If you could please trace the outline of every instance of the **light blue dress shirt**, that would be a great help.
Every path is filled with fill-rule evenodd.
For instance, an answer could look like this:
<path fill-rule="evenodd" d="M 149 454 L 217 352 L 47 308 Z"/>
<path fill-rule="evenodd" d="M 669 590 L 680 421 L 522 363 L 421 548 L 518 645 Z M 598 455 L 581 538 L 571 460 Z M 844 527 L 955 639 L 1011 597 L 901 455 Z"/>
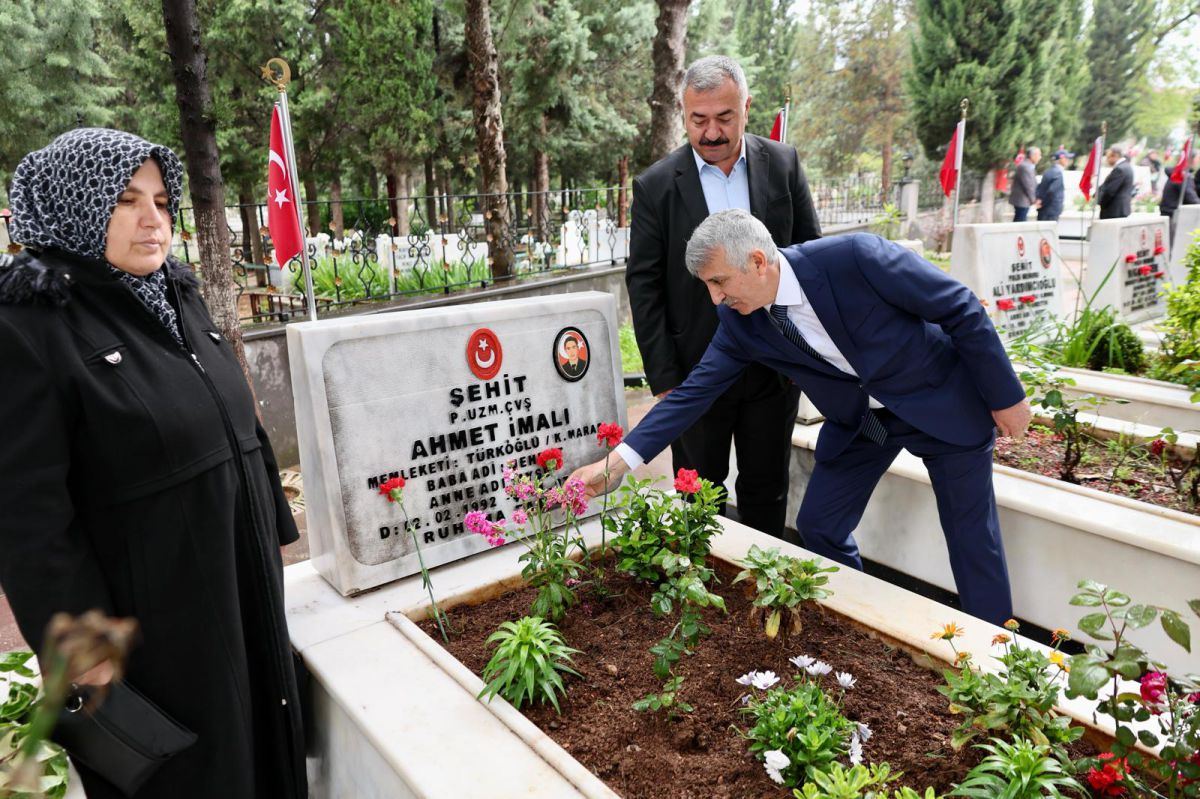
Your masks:
<path fill-rule="evenodd" d="M 727 177 L 719 167 L 706 163 L 693 148 L 692 152 L 697 166 L 700 181 L 709 214 L 733 208 L 737 208 L 750 211 L 750 206 L 745 137 L 743 136 L 741 144 L 741 154 Z"/>

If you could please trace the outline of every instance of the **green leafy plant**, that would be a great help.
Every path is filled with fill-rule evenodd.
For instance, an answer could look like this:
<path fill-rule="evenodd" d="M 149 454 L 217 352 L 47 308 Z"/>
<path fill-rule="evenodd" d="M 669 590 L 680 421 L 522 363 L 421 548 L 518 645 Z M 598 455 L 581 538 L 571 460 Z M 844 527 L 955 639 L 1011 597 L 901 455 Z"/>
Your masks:
<path fill-rule="evenodd" d="M 819 558 L 803 560 L 781 554 L 777 547 L 764 550 L 752 544 L 741 564 L 745 567 L 735 578 L 734 583 L 753 580 L 752 587 L 748 586 L 754 597 L 751 612 L 751 625 L 763 624 L 767 638 L 773 639 L 779 634 L 784 613 L 788 616 L 789 624 L 786 630 L 798 634 L 802 628 L 800 610 L 802 603 L 826 598 L 833 593 L 824 587 L 828 582 L 827 574 L 838 571 L 838 567 L 821 565 Z"/>
<path fill-rule="evenodd" d="M 1083 788 L 1068 772 L 1062 761 L 1054 754 L 1049 746 L 1018 738 L 1011 743 L 994 737 L 990 743 L 976 746 L 988 754 L 949 795 L 953 796 L 976 797 L 980 799 L 1064 799 L 1062 791 L 1081 792 Z"/>
<path fill-rule="evenodd" d="M 834 761 L 847 754 L 857 725 L 842 714 L 837 704 L 823 692 L 817 683 L 801 680 L 790 688 L 774 687 L 761 694 L 753 694 L 742 711 L 754 722 L 745 735 L 750 741 L 750 752 L 765 760 L 769 752 L 780 752 L 787 759 L 787 766 L 776 769 L 784 785 L 795 787 L 802 781 L 815 780 L 818 773 L 827 772 Z"/>
<path fill-rule="evenodd" d="M 668 719 L 674 719 L 678 711 L 685 713 L 691 713 L 694 709 L 691 705 L 681 700 L 678 696 L 685 678 L 680 675 L 675 675 L 666 680 L 658 693 L 653 693 L 633 703 L 633 709 L 642 712 L 655 712 L 664 711 Z"/>
<path fill-rule="evenodd" d="M 558 694 L 566 691 L 560 673 L 582 676 L 571 667 L 572 656 L 580 651 L 566 645 L 557 629 L 541 618 L 528 616 L 515 621 L 505 621 L 485 642 L 498 644 L 491 658 L 484 668 L 482 677 L 486 684 L 478 698 L 489 698 L 498 694 L 519 709 L 524 702 L 550 702 L 559 711 Z"/>
<path fill-rule="evenodd" d="M 949 701 L 949 712 L 963 716 L 963 722 L 951 735 L 952 748 L 959 749 L 977 735 L 1002 733 L 1010 739 L 1025 738 L 1037 744 L 1052 746 L 1059 753 L 1063 746 L 1082 737 L 1083 727 L 1071 727 L 1069 718 L 1055 713 L 1060 691 L 1059 678 L 1066 673 L 1064 658 L 1058 649 L 1065 637 L 1065 631 L 1055 631 L 1054 648 L 1049 657 L 1038 650 L 1021 645 L 1016 639 L 1017 622 L 1011 621 L 1006 626 L 1013 635 L 1001 634 L 994 637 L 993 644 L 1003 647 L 1003 653 L 995 658 L 1003 665 L 1000 673 L 982 672 L 971 668 L 970 657 L 961 659 L 963 667 L 959 674 L 950 669 L 942 670 L 946 684 L 937 688 Z"/>
<path fill-rule="evenodd" d="M 1087 310 L 1093 318 L 1081 342 L 1086 359 L 1083 365 L 1095 371 L 1118 369 L 1131 374 L 1137 374 L 1144 370 L 1146 363 L 1144 347 L 1137 335 L 1129 326 L 1119 321 L 1113 309 L 1107 307 L 1097 311 Z"/>
<path fill-rule="evenodd" d="M 40 702 L 44 699 L 36 674 L 28 665 L 34 654 L 28 651 L 12 651 L 0 655 L 0 695 L 5 699 L 0 705 L 0 796 L 27 796 L 31 794 L 17 792 L 22 789 L 29 791 L 35 785 L 47 798 L 59 799 L 65 795 L 68 781 L 67 754 L 58 746 L 37 735 L 34 728 Z"/>
<path fill-rule="evenodd" d="M 888 202 L 883 205 L 881 213 L 875 217 L 871 224 L 871 232 L 889 240 L 895 240 L 899 234 L 903 217 L 900 207 L 895 204 Z"/>
<path fill-rule="evenodd" d="M 701 638 L 710 634 L 712 630 L 703 623 L 702 608 L 715 607 L 724 612 L 726 608 L 723 598 L 707 589 L 707 584 L 714 576 L 711 569 L 694 563 L 687 557 L 664 551 L 657 559 L 667 578 L 658 587 L 651 598 L 651 607 L 656 616 L 669 616 L 675 608 L 679 608 L 679 617 L 670 634 L 649 649 L 655 655 L 654 670 L 659 679 L 667 680 L 675 664 L 685 654 L 690 654 Z"/>
<path fill-rule="evenodd" d="M 1078 583 L 1079 592 L 1070 599 L 1072 605 L 1100 609 L 1079 619 L 1079 629 L 1104 645 L 1089 644 L 1084 652 L 1071 658 L 1066 695 L 1097 699 L 1101 688 L 1111 683 L 1111 692 L 1096 705 L 1099 712 L 1112 716 L 1117 730 L 1110 754 L 1134 767 L 1125 774 L 1123 782 L 1140 791 L 1154 790 L 1173 799 L 1200 796 L 1200 714 L 1193 703 L 1200 695 L 1200 677 L 1169 677 L 1165 668 L 1129 639 L 1128 633 L 1158 622 L 1169 639 L 1190 653 L 1192 631 L 1178 611 L 1157 605 L 1134 604 L 1128 595 L 1089 579 Z M 1135 748 L 1138 743 L 1150 748 L 1161 747 L 1158 758 L 1149 758 Z M 1121 679 L 1139 681 L 1139 692 L 1122 691 Z M 1152 777 L 1154 784 L 1145 787 L 1135 768 Z M 1187 602 L 1193 613 L 1200 617 L 1200 598 Z M 1094 770 L 1105 765 L 1095 758 L 1081 764 Z M 1133 722 L 1139 723 L 1140 729 L 1133 730 Z"/>
<path fill-rule="evenodd" d="M 794 799 L 861 799 L 865 797 L 882 799 L 887 795 L 886 786 L 900 777 L 900 773 L 892 774 L 888 763 L 865 765 L 860 764 L 847 767 L 834 761 L 827 770 L 814 773 L 812 780 L 804 784 L 801 789 L 793 790 Z"/>
<path fill-rule="evenodd" d="M 631 477 L 623 484 L 614 507 L 615 513 L 606 520 L 608 531 L 614 535 L 613 545 L 621 552 L 615 567 L 620 571 L 633 575 L 644 581 L 656 583 L 664 578 L 663 559 L 666 554 L 681 555 L 696 563 L 702 563 L 709 552 L 711 538 L 720 528 L 717 518 L 717 511 L 724 491 L 707 481 L 699 481 L 699 487 L 688 500 L 654 487 L 653 480 L 638 480 Z"/>
<path fill-rule="evenodd" d="M 1194 236 L 1183 258 L 1183 264 L 1187 271 L 1188 279 L 1183 283 L 1169 287 L 1165 297 L 1166 319 L 1158 325 L 1163 332 L 1158 358 L 1152 363 L 1150 373 L 1152 377 L 1184 384 L 1193 390 L 1192 402 L 1200 401 L 1200 321 L 1200 232 Z"/>
<path fill-rule="evenodd" d="M 1160 430 L 1159 436 L 1143 445 L 1160 474 L 1170 482 L 1177 494 L 1187 497 L 1194 507 L 1200 504 L 1200 448 L 1193 448 L 1189 453 L 1176 461 L 1171 458 L 1179 439 L 1178 434 L 1170 427 L 1165 427 Z"/>

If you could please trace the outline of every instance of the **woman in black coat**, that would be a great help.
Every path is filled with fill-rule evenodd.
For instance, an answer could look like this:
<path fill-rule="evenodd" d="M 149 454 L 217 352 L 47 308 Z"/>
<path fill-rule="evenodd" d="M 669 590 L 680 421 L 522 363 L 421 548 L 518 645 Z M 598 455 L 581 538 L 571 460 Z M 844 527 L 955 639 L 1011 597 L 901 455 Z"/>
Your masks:
<path fill-rule="evenodd" d="M 139 621 L 140 641 L 127 662 L 126 681 L 198 737 L 196 742 L 167 761 L 136 794 L 140 797 L 245 799 L 307 796 L 299 700 L 283 608 L 280 546 L 297 538 L 271 449 L 238 362 L 208 314 L 190 269 L 167 256 L 179 206 L 183 170 L 171 150 L 118 131 L 84 128 L 64 135 L 20 162 L 11 189 L 11 237 L 27 249 L 0 276 L 0 582 L 28 644 L 40 650 L 47 621 L 54 612 L 79 613 L 92 608 Z M 85 763 L 75 761 L 90 799 L 123 795 Z M 102 684 L 112 676 L 103 663 L 79 681 Z"/>

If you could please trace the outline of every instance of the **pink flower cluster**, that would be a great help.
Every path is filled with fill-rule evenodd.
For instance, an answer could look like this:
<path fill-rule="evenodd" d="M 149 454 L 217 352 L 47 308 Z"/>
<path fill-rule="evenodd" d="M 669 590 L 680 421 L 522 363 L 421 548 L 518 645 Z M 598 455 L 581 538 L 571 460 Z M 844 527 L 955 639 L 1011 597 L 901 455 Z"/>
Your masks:
<path fill-rule="evenodd" d="M 505 521 L 491 522 L 482 511 L 471 511 L 464 517 L 464 525 L 470 532 L 484 536 L 490 545 L 494 547 L 505 545 L 506 541 L 503 534 Z"/>
<path fill-rule="evenodd" d="M 547 510 L 560 506 L 571 511 L 577 518 L 586 512 L 588 505 L 586 498 L 586 489 L 584 483 L 578 479 L 568 479 L 561 488 L 551 488 L 545 492 Z"/>

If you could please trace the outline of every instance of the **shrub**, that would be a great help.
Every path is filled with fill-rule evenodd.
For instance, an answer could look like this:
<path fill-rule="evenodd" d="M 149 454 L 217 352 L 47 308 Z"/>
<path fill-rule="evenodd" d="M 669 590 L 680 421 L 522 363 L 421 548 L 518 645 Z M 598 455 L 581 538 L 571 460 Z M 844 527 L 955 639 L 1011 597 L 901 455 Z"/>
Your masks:
<path fill-rule="evenodd" d="M 778 771 L 784 785 L 794 787 L 802 781 L 813 780 L 818 772 L 825 772 L 836 759 L 848 753 L 851 738 L 857 728 L 856 724 L 842 715 L 836 703 L 825 694 L 815 682 L 801 681 L 791 688 L 775 687 L 760 696 L 753 696 L 742 711 L 753 719 L 754 723 L 746 735 L 751 740 L 750 751 L 764 759 L 769 752 L 781 752 L 789 763 Z"/>
<path fill-rule="evenodd" d="M 999 739 L 992 739 L 990 744 L 978 744 L 978 748 L 989 753 L 949 795 L 987 799 L 1043 799 L 1064 799 L 1063 789 L 1082 793 L 1082 786 L 1067 773 L 1062 762 L 1051 751 L 1050 747 L 1022 739 L 1009 743 Z"/>
<path fill-rule="evenodd" d="M 703 563 L 710 549 L 711 538 L 720 529 L 716 514 L 724 490 L 706 481 L 700 481 L 700 488 L 689 501 L 651 486 L 653 481 L 628 478 L 620 490 L 614 513 L 604 521 L 614 538 L 613 544 L 620 552 L 616 565 L 617 569 L 656 584 L 665 578 L 664 557 L 669 554 L 682 556 L 697 564 Z"/>
<path fill-rule="evenodd" d="M 751 624 L 763 623 L 767 637 L 773 640 L 779 632 L 784 611 L 789 615 L 789 632 L 797 633 L 801 632 L 800 605 L 804 602 L 826 598 L 833 593 L 822 587 L 828 583 L 827 573 L 838 571 L 838 567 L 822 567 L 819 559 L 803 560 L 781 554 L 777 548 L 763 550 L 752 544 L 746 557 L 741 563 L 746 568 L 735 577 L 734 583 L 752 579 L 754 596 L 751 618 Z"/>
<path fill-rule="evenodd" d="M 579 651 L 566 645 L 557 629 L 542 618 L 526 616 L 516 621 L 506 621 L 487 639 L 486 643 L 498 642 L 498 646 L 484 669 L 482 677 L 486 683 L 478 698 L 488 698 L 498 694 L 519 709 L 525 701 L 549 701 L 559 711 L 557 695 L 565 691 L 560 672 L 582 676 L 570 667 L 571 656 Z"/>
<path fill-rule="evenodd" d="M 1120 369 L 1133 375 L 1144 370 L 1146 361 L 1144 348 L 1139 338 L 1128 325 L 1118 322 L 1112 310 L 1106 307 L 1098 315 L 1100 319 L 1098 324 L 1091 328 L 1091 336 L 1087 343 L 1087 367 L 1093 370 Z"/>

